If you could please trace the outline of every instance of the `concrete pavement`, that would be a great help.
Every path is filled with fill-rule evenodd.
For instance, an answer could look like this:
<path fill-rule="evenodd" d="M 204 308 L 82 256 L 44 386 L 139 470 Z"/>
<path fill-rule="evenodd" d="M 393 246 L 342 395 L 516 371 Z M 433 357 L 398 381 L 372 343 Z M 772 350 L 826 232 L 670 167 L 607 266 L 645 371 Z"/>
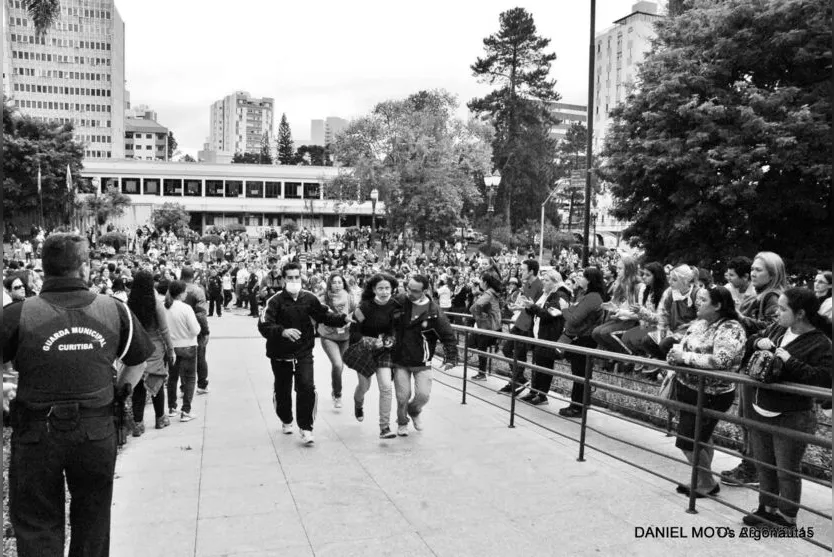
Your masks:
<path fill-rule="evenodd" d="M 461 406 L 458 377 L 437 374 L 421 433 L 411 430 L 408 438 L 378 439 L 376 386 L 366 395 L 364 423 L 354 420 L 352 395 L 357 380 L 352 370 L 344 373 L 344 409 L 335 410 L 330 399 L 329 362 L 318 346 L 315 353 L 318 406 L 315 447 L 302 446 L 299 434 L 283 435 L 271 403 L 272 374 L 253 318 L 228 313 L 210 320 L 212 334 L 208 354 L 212 393 L 195 399 L 196 420 L 187 424 L 175 420 L 164 430 L 149 429 L 143 437 L 131 440 L 118 459 L 113 509 L 111 547 L 113 556 L 363 556 L 692 555 L 823 555 L 823 551 L 801 540 L 741 540 L 741 515 L 712 501 L 699 500 L 699 514 L 686 514 L 686 498 L 675 493 L 673 484 L 588 448 L 585 462 L 577 462 L 577 443 L 520 419 L 509 429 L 507 412 L 473 398 Z M 688 479 L 688 468 L 620 443 L 621 438 L 678 457 L 672 438 L 636 425 L 591 412 L 588 423 L 614 439 L 589 431 L 588 444 L 658 469 L 673 478 Z M 578 437 L 578 424 L 521 404 L 518 412 L 570 437 Z M 802 501 L 831 512 L 831 491 L 806 483 Z M 720 496 L 745 509 L 755 508 L 755 493 L 724 487 Z M 815 537 L 831 545 L 831 524 L 802 511 L 799 522 L 816 527 Z M 735 538 L 693 539 L 692 526 L 725 527 Z M 663 540 L 636 536 L 642 527 L 680 527 Z M 506 408 L 510 400 L 471 383 L 469 392 Z M 718 455 L 715 469 L 733 466 L 731 458 Z M 146 424 L 152 425 L 153 408 L 146 407 Z M 490 378 L 486 387 L 497 388 L 504 382 Z M 554 399 L 546 410 L 553 412 L 562 405 Z"/>

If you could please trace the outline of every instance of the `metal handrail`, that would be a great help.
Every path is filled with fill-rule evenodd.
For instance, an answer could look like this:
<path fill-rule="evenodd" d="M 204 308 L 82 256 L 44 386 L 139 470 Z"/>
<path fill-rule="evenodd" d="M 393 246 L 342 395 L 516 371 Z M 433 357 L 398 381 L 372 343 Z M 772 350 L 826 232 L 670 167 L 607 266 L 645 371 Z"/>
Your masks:
<path fill-rule="evenodd" d="M 499 332 L 473 328 L 455 324 L 452 329 L 464 335 L 464 344 L 457 347 L 463 350 L 462 404 L 466 404 L 468 376 L 469 352 L 489 359 L 509 363 L 515 370 L 520 364 L 531 370 L 574 382 L 584 382 L 584 399 L 581 405 L 581 425 L 579 443 L 579 461 L 584 461 L 584 451 L 586 446 L 667 480 L 674 481 L 669 478 L 586 443 L 587 413 L 591 406 L 591 389 L 597 388 L 652 402 L 670 408 L 687 411 L 695 414 L 695 429 L 692 441 L 694 445 L 690 485 L 697 485 L 698 470 L 708 471 L 697 465 L 700 450 L 714 445 L 699 441 L 704 416 L 791 438 L 831 450 L 833 445 L 831 439 L 735 416 L 704 407 L 706 378 L 712 378 L 735 384 L 752 386 L 817 399 L 831 399 L 831 390 L 812 386 L 790 383 L 763 384 L 741 374 L 671 365 L 664 361 L 605 351 Z M 692 405 L 629 389 L 592 379 L 594 357 L 623 362 L 647 365 L 666 370 L 671 370 L 697 376 L 698 380 L 696 405 Z M 583 377 L 525 362 L 518 362 L 515 347 L 518 342 L 586 356 L 585 373 Z M 512 358 L 469 347 L 469 335 L 480 335 L 512 343 Z M 510 378 L 511 391 L 509 428 L 513 428 L 516 415 L 516 373 L 511 373 Z M 696 491 L 691 489 L 687 513 L 696 513 Z M 798 507 L 810 511 L 814 514 L 831 519 L 829 515 L 798 503 Z M 831 551 L 830 547 L 814 539 L 802 538 L 810 543 Z M 722 500 L 709 496 L 714 500 L 736 510 L 744 511 Z M 757 463 L 771 469 L 780 469 L 772 464 L 752 460 Z M 812 479 L 800 473 L 784 470 L 792 475 L 807 479 Z M 815 483 L 831 488 L 831 483 L 814 479 Z M 778 500 L 788 501 L 778 494 L 771 494 Z M 666 455 L 662 455 L 674 461 L 680 461 Z M 472 318 L 460 314 L 454 316 Z M 534 422 L 528 418 L 518 416 L 528 421 Z M 480 400 L 496 405 L 476 396 Z"/>

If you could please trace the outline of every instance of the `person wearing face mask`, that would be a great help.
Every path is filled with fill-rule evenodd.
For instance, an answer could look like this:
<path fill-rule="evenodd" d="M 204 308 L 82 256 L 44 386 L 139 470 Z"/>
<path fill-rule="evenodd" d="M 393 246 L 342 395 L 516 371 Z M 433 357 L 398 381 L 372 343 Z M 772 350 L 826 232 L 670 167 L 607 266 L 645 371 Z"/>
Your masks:
<path fill-rule="evenodd" d="M 444 368 L 449 369 L 456 364 L 457 352 L 456 337 L 445 314 L 429 296 L 429 280 L 425 275 L 415 274 L 406 284 L 407 294 L 401 302 L 402 308 L 399 320 L 395 324 L 395 339 L 392 357 L 397 406 L 398 435 L 407 437 L 409 417 L 417 431 L 423 430 L 422 412 L 429 399 L 431 390 L 432 374 L 430 363 L 438 340 L 443 344 L 445 356 Z M 412 399 L 412 378 L 414 386 Z"/>
<path fill-rule="evenodd" d="M 402 311 L 401 303 L 392 296 L 393 291 L 397 289 L 398 284 L 396 279 L 388 274 L 378 273 L 371 277 L 365 285 L 360 304 L 354 314 L 357 323 L 352 341 L 360 341 L 364 336 L 372 339 L 375 352 L 377 384 L 380 392 L 379 399 L 379 416 L 380 438 L 385 439 L 395 438 L 396 434 L 390 429 L 390 418 L 393 394 L 391 349 L 394 342 L 395 314 Z M 364 397 L 371 385 L 371 378 L 358 373 L 358 383 L 354 394 L 355 416 L 359 422 L 364 421 Z"/>
<path fill-rule="evenodd" d="M 274 378 L 274 403 L 276 413 L 282 423 L 282 431 L 286 434 L 293 434 L 292 387 L 295 380 L 296 400 L 296 413 L 303 443 L 308 446 L 314 444 L 313 428 L 317 398 L 314 382 L 313 351 L 315 339 L 314 321 L 332 327 L 344 327 L 352 321 L 349 315 L 332 312 L 313 294 L 301 289 L 301 271 L 298 263 L 287 263 L 282 270 L 284 289 L 275 294 L 267 300 L 265 309 L 258 323 L 258 330 L 266 340 L 267 356 L 270 360 Z"/>

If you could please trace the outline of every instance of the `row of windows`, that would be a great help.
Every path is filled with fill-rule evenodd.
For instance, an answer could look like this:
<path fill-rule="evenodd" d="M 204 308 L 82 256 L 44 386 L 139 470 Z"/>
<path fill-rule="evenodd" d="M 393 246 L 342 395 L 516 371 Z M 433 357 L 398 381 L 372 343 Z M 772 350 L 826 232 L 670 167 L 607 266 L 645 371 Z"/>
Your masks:
<path fill-rule="evenodd" d="M 245 195 L 246 198 L 264 198 L 277 199 L 282 198 L 282 182 L 268 181 L 192 179 L 122 178 L 120 183 L 119 178 L 101 178 L 101 193 L 105 193 L 110 186 L 120 187 L 123 194 L 135 194 L 174 196 L 238 198 Z M 320 183 L 284 182 L 283 199 L 321 199 Z"/>
<path fill-rule="evenodd" d="M 130 143 L 125 143 L 125 149 L 129 151 L 134 150 L 134 144 Z M 164 151 L 166 146 L 162 145 L 157 145 L 156 148 L 160 151 Z M 153 150 L 154 146 L 152 145 L 145 145 L 144 148 L 146 150 Z M 136 145 L 135 148 L 137 150 L 141 150 L 143 146 L 141 145 Z"/>
<path fill-rule="evenodd" d="M 63 54 L 59 54 L 23 51 L 12 51 L 12 58 L 18 59 L 71 64 L 81 64 L 91 66 L 110 66 L 111 62 L 110 58 L 89 57 L 81 56 L 72 56 Z"/>
<path fill-rule="evenodd" d="M 50 101 L 43 101 L 27 100 L 23 100 L 16 100 L 12 101 L 17 107 L 25 108 L 55 110 L 68 110 L 94 112 L 111 112 L 111 105 L 87 104 Z"/>
<path fill-rule="evenodd" d="M 93 128 L 97 127 L 104 128 L 104 127 L 111 128 L 111 121 L 83 119 L 64 118 L 56 117 L 50 117 L 32 116 L 32 118 L 39 122 L 48 123 L 57 123 L 62 124 L 73 123 L 76 128 L 83 127 L 89 127 Z"/>
<path fill-rule="evenodd" d="M 144 134 L 136 132 L 127 131 L 125 134 L 125 138 L 130 139 L 135 137 L 137 139 L 142 139 L 143 137 L 147 139 L 154 139 L 155 134 L 157 139 L 162 140 L 166 139 L 166 133 L 155 133 L 157 134 L 149 133 Z"/>
<path fill-rule="evenodd" d="M 108 135 L 84 135 L 79 137 L 79 139 L 82 139 L 87 142 L 92 143 L 111 143 L 111 137 Z"/>
<path fill-rule="evenodd" d="M 83 32 L 86 30 L 91 30 L 91 27 L 77 23 L 61 22 L 56 22 L 53 27 L 59 31 Z M 9 26 L 29 27 L 28 19 L 19 17 L 9 16 Z M 32 26 L 34 29 L 34 22 Z"/>
<path fill-rule="evenodd" d="M 72 16 L 103 19 L 111 19 L 111 13 L 109 10 L 97 9 L 84 9 L 73 7 L 61 7 L 60 11 L 63 16 Z M 19 9 L 24 9 L 27 7 L 20 0 L 8 1 L 10 7 L 13 7 Z"/>
<path fill-rule="evenodd" d="M 75 79 L 80 80 L 85 79 L 93 81 L 111 81 L 111 74 L 104 74 L 85 72 L 81 72 L 57 70 L 51 70 L 19 67 L 15 67 L 13 73 L 17 75 L 22 75 L 34 77 L 60 78 L 65 79 Z"/>
<path fill-rule="evenodd" d="M 22 91 L 34 93 L 59 94 L 64 95 L 78 95 L 107 97 L 111 97 L 111 90 L 105 89 L 60 86 L 56 85 L 42 85 L 27 83 L 14 83 L 14 91 Z"/>
<path fill-rule="evenodd" d="M 85 150 L 85 157 L 92 158 L 111 158 L 111 151 L 91 150 Z"/>

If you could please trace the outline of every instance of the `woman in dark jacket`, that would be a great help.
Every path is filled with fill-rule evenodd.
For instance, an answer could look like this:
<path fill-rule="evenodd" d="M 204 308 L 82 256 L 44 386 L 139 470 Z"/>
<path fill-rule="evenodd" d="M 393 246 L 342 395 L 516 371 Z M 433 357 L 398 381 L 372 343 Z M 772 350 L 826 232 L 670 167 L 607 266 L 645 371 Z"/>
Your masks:
<path fill-rule="evenodd" d="M 571 345 L 591 348 L 596 346 L 591 336 L 593 330 L 598 324 L 602 316 L 602 305 L 605 286 L 602 274 L 597 267 L 589 266 L 583 272 L 581 276 L 576 277 L 576 287 L 578 294 L 573 304 L 561 312 L 565 320 L 565 334 L 572 339 Z M 570 405 L 559 410 L 559 414 L 566 417 L 577 417 L 581 415 L 584 396 L 584 382 L 575 380 L 573 385 Z M 575 377 L 584 379 L 587 356 L 573 353 L 567 355 L 571 365 L 571 372 Z"/>
<path fill-rule="evenodd" d="M 549 270 L 540 275 L 544 292 L 538 301 L 529 300 L 525 305 L 525 311 L 534 317 L 533 331 L 535 338 L 542 340 L 557 341 L 560 337 L 564 329 L 564 317 L 561 312 L 568 308 L 571 295 L 568 289 L 564 287 L 561 275 L 556 270 Z M 548 394 L 552 380 L 552 375 L 545 373 L 532 371 L 531 392 L 520 400 L 536 405 L 543 405 L 548 404 Z M 533 349 L 533 363 L 539 366 L 552 369 L 558 353 L 553 349 L 536 345 Z"/>
<path fill-rule="evenodd" d="M 481 286 L 482 293 L 470 307 L 470 311 L 475 319 L 475 324 L 478 329 L 493 331 L 501 331 L 501 313 L 499 295 L 501 288 L 501 283 L 499 279 L 490 273 L 484 273 L 481 278 Z M 485 352 L 497 341 L 494 337 L 479 335 L 470 335 L 469 340 L 469 347 Z M 471 378 L 474 380 L 486 380 L 487 356 L 478 355 L 478 373 Z"/>
<path fill-rule="evenodd" d="M 775 381 L 831 387 L 832 344 L 819 327 L 823 323 L 818 315 L 819 301 L 811 290 L 804 288 L 790 288 L 778 297 L 777 322 L 748 341 L 746 359 L 756 350 L 775 350 L 777 369 L 782 365 Z M 759 525 L 767 522 L 788 528 L 795 527 L 801 493 L 801 478 L 794 474 L 800 473 L 801 462 L 806 446 L 805 442 L 787 438 L 750 427 L 750 440 L 754 458 L 758 461 L 778 467 L 779 471 L 761 464 L 756 464 L 760 486 L 759 508 L 744 517 L 743 522 L 748 525 Z M 751 419 L 766 425 L 815 434 L 817 422 L 813 399 L 760 387 L 753 390 Z"/>

